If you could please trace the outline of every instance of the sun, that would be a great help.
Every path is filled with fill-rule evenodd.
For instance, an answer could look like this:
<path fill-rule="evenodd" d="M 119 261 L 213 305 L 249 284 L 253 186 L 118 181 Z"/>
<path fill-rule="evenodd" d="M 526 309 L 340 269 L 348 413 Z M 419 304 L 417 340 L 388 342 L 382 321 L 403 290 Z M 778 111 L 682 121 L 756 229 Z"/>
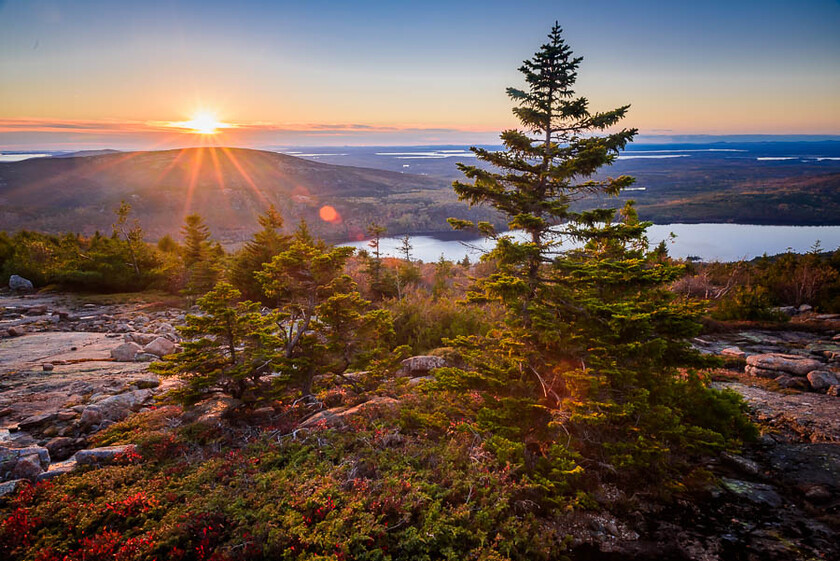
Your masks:
<path fill-rule="evenodd" d="M 170 126 L 188 130 L 189 132 L 197 134 L 210 135 L 218 133 L 220 129 L 229 128 L 233 125 L 219 121 L 214 113 L 207 111 L 201 111 L 194 114 L 191 120 L 186 121 L 170 123 Z"/>

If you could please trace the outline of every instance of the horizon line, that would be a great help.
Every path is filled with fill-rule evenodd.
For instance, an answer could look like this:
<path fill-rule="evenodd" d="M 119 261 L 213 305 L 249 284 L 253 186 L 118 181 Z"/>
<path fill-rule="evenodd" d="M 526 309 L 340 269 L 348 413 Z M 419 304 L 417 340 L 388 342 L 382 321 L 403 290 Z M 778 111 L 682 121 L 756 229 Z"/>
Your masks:
<path fill-rule="evenodd" d="M 56 143 L 46 142 L 42 144 L 35 143 L 23 146 L 19 145 L 0 145 L 0 152 L 7 154 L 29 153 L 36 151 L 54 153 L 68 153 L 92 151 L 148 152 L 202 148 L 222 148 L 272 151 L 297 148 L 385 148 L 397 146 L 409 147 L 486 146 L 502 146 L 498 142 L 404 142 L 400 143 L 340 144 L 272 143 L 247 145 L 219 144 L 210 146 L 206 145 L 187 144 L 162 147 L 151 146 L 147 147 L 126 148 L 112 147 L 119 144 L 90 146 L 85 143 Z M 745 133 L 717 134 L 709 133 L 689 133 L 685 134 L 640 134 L 637 140 L 627 147 L 658 143 L 677 144 L 682 142 L 701 141 L 712 143 L 743 142 L 749 143 L 797 141 L 802 142 L 840 142 L 840 134 L 798 133 L 791 134 Z"/>

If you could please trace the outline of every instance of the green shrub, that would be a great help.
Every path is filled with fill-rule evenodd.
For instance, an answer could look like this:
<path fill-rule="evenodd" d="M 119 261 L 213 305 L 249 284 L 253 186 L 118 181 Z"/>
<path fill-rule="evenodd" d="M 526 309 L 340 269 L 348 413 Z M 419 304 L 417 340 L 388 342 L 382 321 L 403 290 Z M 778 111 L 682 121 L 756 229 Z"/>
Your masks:
<path fill-rule="evenodd" d="M 755 287 L 740 287 L 734 291 L 732 295 L 719 302 L 712 313 L 712 317 L 719 320 L 741 320 L 764 321 L 774 321 L 781 322 L 790 319 L 787 315 L 772 309 L 767 289 L 761 286 Z"/>
<path fill-rule="evenodd" d="M 408 345 L 414 354 L 421 354 L 445 345 L 446 340 L 461 336 L 480 335 L 486 334 L 495 320 L 501 313 L 491 306 L 465 306 L 451 299 L 434 299 L 425 291 L 417 289 L 408 292 L 402 300 L 395 299 L 386 301 L 382 304 L 390 311 L 393 318 L 396 345 Z"/>

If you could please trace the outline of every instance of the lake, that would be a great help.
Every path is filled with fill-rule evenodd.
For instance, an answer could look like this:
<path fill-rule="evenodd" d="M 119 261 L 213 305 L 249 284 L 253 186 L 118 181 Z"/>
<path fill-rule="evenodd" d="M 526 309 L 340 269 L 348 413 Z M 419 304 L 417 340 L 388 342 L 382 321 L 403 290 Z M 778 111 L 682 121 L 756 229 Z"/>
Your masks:
<path fill-rule="evenodd" d="M 677 237 L 668 243 L 670 256 L 682 258 L 690 256 L 700 257 L 704 261 L 734 261 L 753 258 L 765 254 L 772 255 L 791 250 L 798 253 L 808 252 L 818 240 L 823 251 L 836 250 L 840 245 L 840 226 L 775 226 L 732 224 L 669 224 L 652 226 L 647 233 L 652 246 L 669 237 L 672 231 Z M 449 260 L 458 261 L 467 255 L 471 261 L 476 261 L 482 252 L 494 246 L 492 241 L 481 239 L 464 241 L 440 239 L 429 236 L 411 236 L 412 258 L 428 262 L 436 261 L 442 256 Z M 384 255 L 399 257 L 398 248 L 401 243 L 400 238 L 382 238 L 381 249 Z M 368 248 L 366 240 L 345 244 L 358 248 Z"/>
<path fill-rule="evenodd" d="M 6 154 L 0 153 L 0 162 L 8 163 L 21 161 L 33 158 L 48 157 L 52 155 L 48 153 L 12 153 Z"/>

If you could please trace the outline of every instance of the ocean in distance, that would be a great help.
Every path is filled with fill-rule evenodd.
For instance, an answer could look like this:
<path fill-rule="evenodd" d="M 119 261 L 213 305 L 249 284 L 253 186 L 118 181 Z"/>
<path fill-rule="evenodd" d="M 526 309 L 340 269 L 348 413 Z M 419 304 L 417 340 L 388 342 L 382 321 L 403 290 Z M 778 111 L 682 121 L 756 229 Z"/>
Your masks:
<path fill-rule="evenodd" d="M 748 260 L 765 254 L 773 255 L 790 251 L 801 253 L 811 250 L 818 241 L 822 251 L 832 251 L 840 247 L 840 226 L 787 226 L 728 224 L 667 224 L 652 226 L 648 231 L 648 238 L 653 246 L 666 239 L 670 255 L 677 258 L 698 257 L 705 262 Z M 442 255 L 447 260 L 460 261 L 466 256 L 473 262 L 493 246 L 493 241 L 485 239 L 460 240 L 454 239 L 443 239 L 424 235 L 411 237 L 412 258 L 428 262 L 438 261 Z M 381 240 L 381 251 L 385 256 L 400 257 L 401 237 L 388 237 Z M 345 245 L 368 250 L 368 241 L 357 241 Z M 671 232 L 677 237 L 671 239 Z"/>

